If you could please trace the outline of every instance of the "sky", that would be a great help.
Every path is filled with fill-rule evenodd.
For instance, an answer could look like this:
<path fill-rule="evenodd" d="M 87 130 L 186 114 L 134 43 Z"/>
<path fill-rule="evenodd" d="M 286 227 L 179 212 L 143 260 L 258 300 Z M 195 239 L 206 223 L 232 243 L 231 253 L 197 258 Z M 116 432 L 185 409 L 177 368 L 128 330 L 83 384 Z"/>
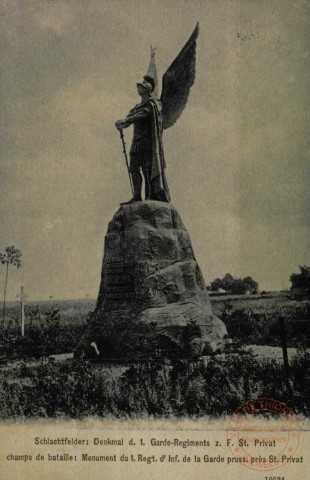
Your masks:
<path fill-rule="evenodd" d="M 160 79 L 175 58 L 199 20 L 200 26 L 197 48 L 196 79 L 185 110 L 175 125 L 164 132 L 164 147 L 167 166 L 166 174 L 173 203 L 190 235 L 196 257 L 207 284 L 228 272 L 237 277 L 253 276 L 261 290 L 277 290 L 290 286 L 289 277 L 301 265 L 310 265 L 309 185 L 310 181 L 309 108 L 310 63 L 309 20 L 310 3 L 304 0 L 153 0 L 0 0 L 0 42 L 2 71 L 0 81 L 1 122 L 0 171 L 0 253 L 8 245 L 14 245 L 22 251 L 23 268 L 9 270 L 8 299 L 15 300 L 22 284 L 30 300 L 90 298 L 97 298 L 100 280 L 104 238 L 108 224 L 121 203 L 130 198 L 130 187 L 115 121 L 124 117 L 139 100 L 135 86 L 147 71 L 151 45 L 155 48 L 157 69 Z M 133 130 L 129 128 L 124 133 L 129 150 Z M 3 288 L 5 269 L 0 264 L 0 289 Z"/>

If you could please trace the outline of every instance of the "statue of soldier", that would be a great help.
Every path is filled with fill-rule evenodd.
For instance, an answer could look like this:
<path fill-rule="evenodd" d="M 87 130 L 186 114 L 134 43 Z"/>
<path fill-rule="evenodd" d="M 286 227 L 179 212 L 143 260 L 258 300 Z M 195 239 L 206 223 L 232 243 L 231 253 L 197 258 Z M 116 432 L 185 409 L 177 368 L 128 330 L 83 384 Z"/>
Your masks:
<path fill-rule="evenodd" d="M 130 151 L 130 164 L 129 171 L 131 175 L 133 186 L 133 197 L 130 202 L 138 201 L 142 200 L 141 194 L 142 178 L 140 171 L 142 168 L 145 184 L 145 199 L 169 202 L 170 198 L 169 191 L 164 171 L 165 167 L 165 163 L 162 142 L 162 126 L 161 103 L 158 99 L 151 97 L 155 87 L 155 80 L 151 77 L 146 75 L 141 83 L 136 84 L 138 93 L 141 97 L 141 102 L 132 109 L 124 120 L 120 120 L 116 122 L 116 127 L 121 130 L 133 124 L 133 136 L 132 145 Z"/>
<path fill-rule="evenodd" d="M 154 55 L 152 53 L 148 74 L 143 77 L 143 81 L 137 84 L 137 89 L 142 101 L 131 110 L 125 119 L 116 121 L 116 128 L 121 131 L 133 124 L 133 138 L 130 153 L 130 161 L 129 172 L 131 176 L 133 189 L 133 197 L 128 203 L 142 200 L 141 192 L 142 184 L 141 169 L 143 174 L 145 183 L 145 199 L 169 202 L 170 196 L 165 174 L 165 162 L 162 138 L 163 130 L 173 125 L 180 116 L 187 102 L 190 89 L 194 82 L 195 78 L 196 41 L 199 31 L 198 22 L 195 30 L 179 54 L 163 76 L 162 85 L 162 93 L 159 101 L 157 97 L 158 86 Z"/>

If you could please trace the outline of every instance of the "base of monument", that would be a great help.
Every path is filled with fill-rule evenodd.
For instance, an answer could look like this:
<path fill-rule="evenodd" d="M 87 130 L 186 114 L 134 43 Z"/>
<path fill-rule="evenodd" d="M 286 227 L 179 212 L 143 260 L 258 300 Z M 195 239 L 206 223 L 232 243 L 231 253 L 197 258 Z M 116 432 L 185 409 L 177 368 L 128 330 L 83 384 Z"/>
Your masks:
<path fill-rule="evenodd" d="M 230 343 L 227 337 L 225 327 L 220 319 L 213 315 L 203 320 L 210 325 L 198 325 L 193 322 L 188 322 L 181 313 L 172 308 L 168 319 L 165 313 L 148 311 L 136 318 L 121 315 L 112 311 L 110 315 L 100 312 L 94 312 L 90 325 L 74 354 L 75 358 L 85 357 L 105 361 L 120 361 L 129 360 L 136 361 L 154 358 L 181 359 L 191 359 L 223 352 Z M 161 323 L 161 317 L 166 320 Z"/>
<path fill-rule="evenodd" d="M 157 357 L 176 359 L 181 358 L 195 358 L 213 353 L 225 349 L 227 333 L 224 323 L 212 313 L 210 301 L 202 275 L 194 255 L 189 235 L 173 205 L 166 202 L 150 200 L 122 204 L 109 224 L 105 242 L 101 284 L 95 311 L 92 315 L 86 331 L 76 349 L 75 357 L 99 358 L 109 360 L 118 359 L 139 359 Z"/>

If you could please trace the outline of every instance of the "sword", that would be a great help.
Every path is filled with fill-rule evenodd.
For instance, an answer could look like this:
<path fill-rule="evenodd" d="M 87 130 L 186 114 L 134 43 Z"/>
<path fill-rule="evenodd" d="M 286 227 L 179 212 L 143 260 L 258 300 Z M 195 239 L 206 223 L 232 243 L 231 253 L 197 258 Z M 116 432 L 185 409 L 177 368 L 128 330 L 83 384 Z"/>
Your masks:
<path fill-rule="evenodd" d="M 121 129 L 119 130 L 120 134 L 120 137 L 122 141 L 123 149 L 123 151 L 125 158 L 128 174 L 130 182 L 132 193 L 134 196 L 134 192 L 132 180 L 129 169 L 128 159 L 126 149 L 126 144 L 124 139 L 123 130 Z"/>

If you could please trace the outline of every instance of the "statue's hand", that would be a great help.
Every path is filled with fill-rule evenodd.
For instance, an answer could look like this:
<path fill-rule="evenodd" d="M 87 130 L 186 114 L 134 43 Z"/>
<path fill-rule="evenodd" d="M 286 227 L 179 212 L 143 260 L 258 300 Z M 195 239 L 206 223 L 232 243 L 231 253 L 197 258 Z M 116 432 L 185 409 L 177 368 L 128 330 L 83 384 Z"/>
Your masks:
<path fill-rule="evenodd" d="M 115 124 L 115 125 L 118 130 L 123 130 L 121 129 L 125 128 L 125 123 L 127 123 L 123 120 L 118 120 Z"/>

